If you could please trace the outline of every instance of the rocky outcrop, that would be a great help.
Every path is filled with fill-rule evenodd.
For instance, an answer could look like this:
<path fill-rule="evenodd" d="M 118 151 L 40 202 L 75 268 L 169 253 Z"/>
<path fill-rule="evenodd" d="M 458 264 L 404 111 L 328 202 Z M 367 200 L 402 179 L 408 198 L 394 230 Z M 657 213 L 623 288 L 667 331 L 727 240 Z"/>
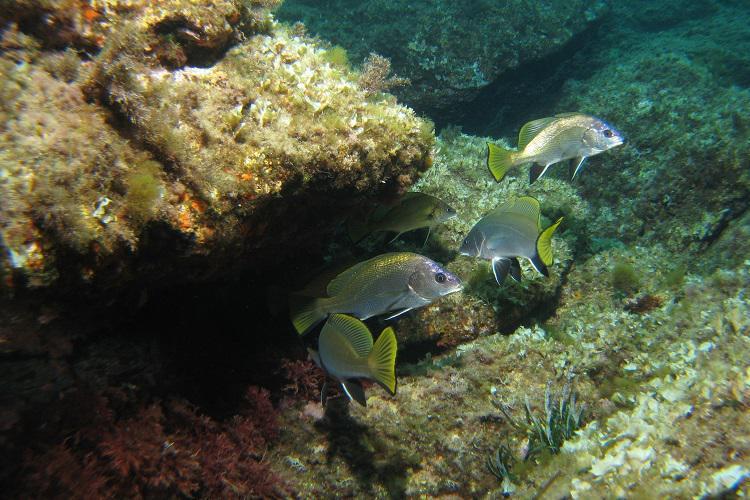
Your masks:
<path fill-rule="evenodd" d="M 558 50 L 602 16 L 606 9 L 603 2 L 588 0 L 537 2 L 522 0 L 506 2 L 445 1 L 426 2 L 390 1 L 356 2 L 349 0 L 338 0 L 322 3 L 303 0 L 287 0 L 279 11 L 280 18 L 289 21 L 301 20 L 312 32 L 345 48 L 351 53 L 353 61 L 361 61 L 372 51 L 392 59 L 395 74 L 410 79 L 411 84 L 393 91 L 417 110 L 436 118 L 453 112 L 472 99 L 485 87 L 524 63 L 536 60 Z"/>
<path fill-rule="evenodd" d="M 363 90 L 350 70 L 327 61 L 325 50 L 308 38 L 275 23 L 262 2 L 173 2 L 167 4 L 107 2 L 76 10 L 60 1 L 13 11 L 3 36 L 0 143 L 0 263 L 4 290 L 33 286 L 97 284 L 108 288 L 136 279 L 164 282 L 200 280 L 279 262 L 301 249 L 317 248 L 349 205 L 375 193 L 403 191 L 430 162 L 433 126 L 387 95 Z M 45 50 L 54 45 L 36 36 L 33 20 L 43 15 L 76 32 L 81 46 L 95 46 L 95 52 Z"/>

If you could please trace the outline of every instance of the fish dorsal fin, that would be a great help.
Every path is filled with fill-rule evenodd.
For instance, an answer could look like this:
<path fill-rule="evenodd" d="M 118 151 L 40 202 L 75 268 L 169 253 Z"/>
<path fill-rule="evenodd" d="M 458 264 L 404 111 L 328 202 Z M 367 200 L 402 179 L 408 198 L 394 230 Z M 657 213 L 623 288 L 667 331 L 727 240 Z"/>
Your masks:
<path fill-rule="evenodd" d="M 540 205 L 537 199 L 530 196 L 521 196 L 523 197 L 513 198 L 498 206 L 493 212 L 497 213 L 512 214 L 518 215 L 522 217 L 534 220 L 539 228 L 540 212 Z"/>
<path fill-rule="evenodd" d="M 531 121 L 525 124 L 521 129 L 519 133 L 518 146 L 518 150 L 521 151 L 546 127 L 557 119 L 557 117 L 548 117 Z"/>
<path fill-rule="evenodd" d="M 379 336 L 368 358 L 368 364 L 370 368 L 372 379 L 378 383 L 392 395 L 395 395 L 396 391 L 395 364 L 397 349 L 397 343 L 394 331 L 392 327 L 387 327 Z"/>
<path fill-rule="evenodd" d="M 402 196 L 400 200 L 401 202 L 406 201 L 413 198 L 417 198 L 426 197 L 433 198 L 433 197 L 424 193 L 413 191 L 411 191 L 406 193 Z"/>
<path fill-rule="evenodd" d="M 551 265 L 553 261 L 553 255 L 551 243 L 552 237 L 553 234 L 564 218 L 560 217 L 556 222 L 544 230 L 539 236 L 537 240 L 537 253 L 540 259 L 545 266 Z"/>
<path fill-rule="evenodd" d="M 332 329 L 338 334 L 342 336 L 352 347 L 357 356 L 362 357 L 367 357 L 373 349 L 373 342 L 371 333 L 363 322 L 351 316 L 340 314 L 332 314 L 326 323 L 323 330 Z"/>
<path fill-rule="evenodd" d="M 329 297 L 337 295 L 348 288 L 352 281 L 357 277 L 359 272 L 367 261 L 364 261 L 356 264 L 339 274 L 333 279 L 331 280 L 327 286 L 326 291 Z"/>

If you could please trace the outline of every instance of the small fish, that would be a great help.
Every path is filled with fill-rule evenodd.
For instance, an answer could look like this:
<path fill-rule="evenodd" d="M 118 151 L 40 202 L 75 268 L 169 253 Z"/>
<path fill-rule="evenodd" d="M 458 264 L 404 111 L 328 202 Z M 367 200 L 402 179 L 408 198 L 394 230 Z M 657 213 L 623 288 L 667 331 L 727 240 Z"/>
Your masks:
<path fill-rule="evenodd" d="M 532 163 L 530 171 L 530 182 L 533 182 L 544 174 L 550 165 L 569 159 L 574 159 L 575 168 L 572 174 L 573 179 L 579 171 L 585 159 L 620 145 L 625 141 L 622 134 L 601 119 L 591 116 L 578 113 L 567 113 L 532 121 L 524 125 L 520 130 L 517 151 L 508 150 L 488 142 L 488 167 L 498 183 L 512 167 L 527 163 Z"/>
<path fill-rule="evenodd" d="M 346 313 L 362 319 L 391 312 L 396 312 L 389 319 L 411 310 L 428 304 L 442 296 L 462 290 L 461 280 L 427 257 L 409 252 L 396 252 L 383 254 L 350 267 L 328 283 L 326 291 L 328 297 L 316 298 L 293 293 L 290 297 L 291 318 L 297 332 L 303 335 L 332 313 Z"/>
<path fill-rule="evenodd" d="M 311 356 L 315 363 L 329 375 L 340 382 L 348 398 L 366 407 L 366 397 L 360 379 L 369 379 L 379 383 L 390 395 L 395 395 L 397 383 L 395 375 L 395 362 L 397 350 L 397 343 L 393 328 L 389 327 L 384 329 L 374 344 L 372 334 L 363 322 L 353 317 L 342 314 L 332 314 L 321 331 L 318 342 L 319 351 L 309 350 Z M 324 402 L 327 385 L 324 384 L 321 394 L 321 403 Z"/>
<path fill-rule="evenodd" d="M 349 231 L 351 239 L 356 243 L 369 234 L 385 231 L 397 233 L 389 242 L 393 241 L 406 232 L 427 227 L 428 231 L 426 242 L 433 227 L 456 216 L 456 211 L 446 203 L 433 196 L 418 192 L 411 192 L 405 194 L 394 207 L 383 206 L 375 210 L 369 220 L 365 221 L 362 217 L 352 217 L 349 221 Z"/>
<path fill-rule="evenodd" d="M 461 254 L 490 260 L 497 283 L 501 284 L 508 274 L 516 281 L 521 281 L 521 269 L 517 257 L 527 258 L 536 270 L 545 276 L 549 276 L 548 266 L 553 262 L 551 242 L 552 235 L 562 221 L 562 217 L 546 229 L 542 230 L 540 220 L 540 204 L 535 198 L 528 196 L 510 199 L 497 207 L 477 222 L 464 240 L 460 249 Z"/>

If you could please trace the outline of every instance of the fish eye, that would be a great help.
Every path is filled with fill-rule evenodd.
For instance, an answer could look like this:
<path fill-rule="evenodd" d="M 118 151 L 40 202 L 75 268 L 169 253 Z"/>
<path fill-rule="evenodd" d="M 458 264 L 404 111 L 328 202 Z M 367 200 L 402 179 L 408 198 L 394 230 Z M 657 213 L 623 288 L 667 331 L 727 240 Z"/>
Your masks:
<path fill-rule="evenodd" d="M 610 129 L 606 129 L 603 131 L 603 135 L 607 138 L 611 138 L 615 135 L 614 134 Z"/>
<path fill-rule="evenodd" d="M 440 283 L 444 283 L 445 282 L 447 278 L 445 274 L 441 272 L 440 272 L 436 274 L 435 277 L 436 282 Z"/>

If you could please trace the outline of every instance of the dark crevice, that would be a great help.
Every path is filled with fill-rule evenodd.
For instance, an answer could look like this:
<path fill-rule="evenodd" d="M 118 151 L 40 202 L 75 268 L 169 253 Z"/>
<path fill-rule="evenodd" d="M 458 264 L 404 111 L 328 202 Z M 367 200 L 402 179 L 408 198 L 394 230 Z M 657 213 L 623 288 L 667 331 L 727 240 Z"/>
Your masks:
<path fill-rule="evenodd" d="M 733 221 L 741 218 L 750 207 L 750 193 L 745 193 L 744 195 L 736 197 L 727 203 L 728 207 L 723 210 L 718 221 L 700 240 L 708 246 L 709 246 L 719 239 L 724 231 L 729 225 Z"/>
<path fill-rule="evenodd" d="M 470 103 L 462 104 L 460 109 L 447 122 L 445 118 L 435 117 L 436 125 L 441 128 L 451 123 L 459 125 L 465 133 L 480 136 L 514 136 L 521 125 L 532 117 L 549 115 L 549 109 L 554 109 L 562 86 L 570 78 L 584 78 L 596 71 L 597 67 L 591 60 L 586 64 L 578 64 L 576 58 L 588 45 L 596 43 L 606 19 L 594 24 L 575 36 L 559 50 L 541 59 L 524 64 L 511 71 L 505 73 L 481 91 L 479 95 Z"/>

